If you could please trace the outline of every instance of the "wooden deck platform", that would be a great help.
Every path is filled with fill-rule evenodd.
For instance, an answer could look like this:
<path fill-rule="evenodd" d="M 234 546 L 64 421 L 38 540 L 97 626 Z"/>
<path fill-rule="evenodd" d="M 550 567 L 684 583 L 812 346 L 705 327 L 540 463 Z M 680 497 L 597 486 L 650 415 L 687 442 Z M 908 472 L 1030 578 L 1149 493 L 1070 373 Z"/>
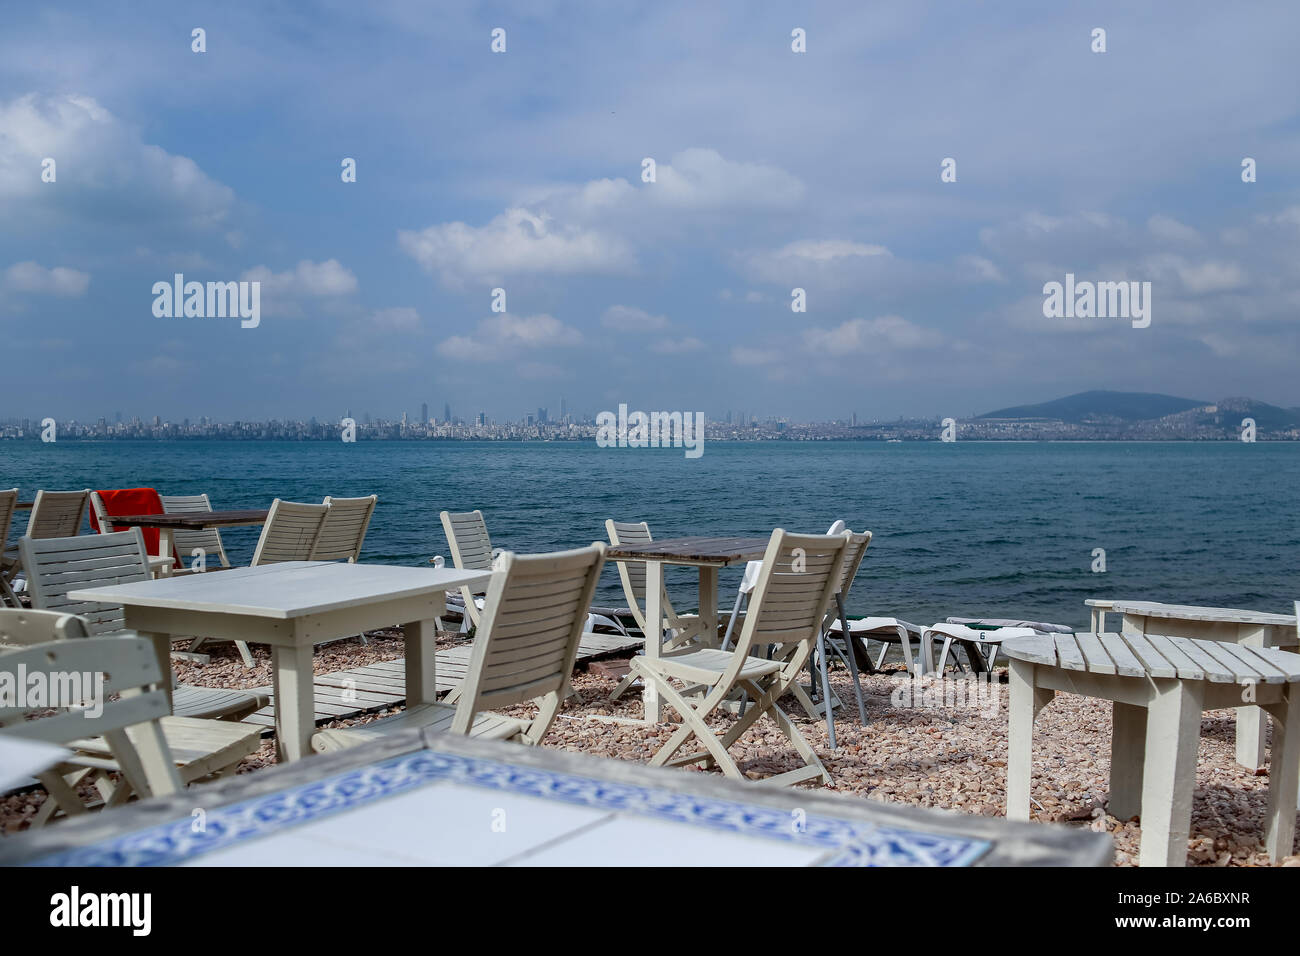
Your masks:
<path fill-rule="evenodd" d="M 404 659 L 393 660 L 316 676 L 314 681 L 315 723 L 348 718 L 402 704 L 405 699 Z M 463 681 L 469 664 L 471 645 L 467 643 L 437 651 L 438 693 L 446 694 Z M 582 638 L 577 658 L 579 664 L 639 648 L 643 643 L 640 637 L 624 637 L 618 634 L 588 634 Z M 273 733 L 273 689 L 268 686 L 255 689 L 272 698 L 272 704 L 247 717 L 243 721 L 263 728 L 263 737 Z"/>

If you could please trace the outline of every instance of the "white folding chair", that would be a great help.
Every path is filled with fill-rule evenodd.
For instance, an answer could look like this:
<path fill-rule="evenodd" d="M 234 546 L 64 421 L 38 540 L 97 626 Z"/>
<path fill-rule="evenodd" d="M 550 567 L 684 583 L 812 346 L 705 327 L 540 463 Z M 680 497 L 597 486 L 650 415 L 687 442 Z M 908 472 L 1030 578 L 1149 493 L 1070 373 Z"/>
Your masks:
<path fill-rule="evenodd" d="M 727 777 L 747 779 L 728 752 L 746 730 L 764 716 L 771 718 L 805 763 L 802 767 L 765 779 L 764 783 L 795 783 L 816 778 L 829 783 L 829 772 L 778 705 L 779 698 L 793 686 L 816 645 L 828 607 L 840 581 L 849 540 L 844 536 L 795 535 L 778 528 L 770 539 L 737 646 L 733 651 L 700 647 L 658 657 L 634 656 L 631 664 L 633 672 L 654 683 L 665 700 L 682 716 L 682 726 L 653 757 L 651 765 L 715 764 Z M 724 712 L 729 698 L 739 690 L 750 706 L 719 736 L 707 721 Z M 707 691 L 690 700 L 672 681 Z M 694 737 L 705 749 L 677 756 L 677 752 Z"/>
<path fill-rule="evenodd" d="M 549 729 L 570 687 L 570 680 L 589 607 L 604 563 L 605 545 L 596 542 L 589 547 L 551 554 L 525 555 L 503 552 L 487 594 L 458 704 L 427 703 L 410 706 L 397 715 L 345 729 L 318 731 L 313 737 L 313 749 L 323 753 L 365 743 L 391 733 L 418 728 L 493 739 L 516 739 L 536 745 Z M 538 703 L 538 714 L 532 719 L 508 717 L 489 711 L 530 701 Z"/>

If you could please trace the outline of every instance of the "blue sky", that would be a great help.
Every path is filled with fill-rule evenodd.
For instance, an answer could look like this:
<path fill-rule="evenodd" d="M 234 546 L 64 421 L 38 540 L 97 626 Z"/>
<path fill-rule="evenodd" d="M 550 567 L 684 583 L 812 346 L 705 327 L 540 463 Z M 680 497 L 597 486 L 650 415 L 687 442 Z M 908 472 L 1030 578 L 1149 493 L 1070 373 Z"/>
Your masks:
<path fill-rule="evenodd" d="M 629 406 L 820 418 L 967 415 L 1092 388 L 1164 392 L 1211 400 L 1235 394 L 1300 406 L 1300 127 L 1295 49 L 1300 5 L 1281 3 L 679 3 L 629 4 L 235 3 L 211 5 L 7 4 L 0 49 L 0 416 L 226 418 L 417 414 L 420 404 L 511 419 L 566 399 L 578 413 Z M 151 286 L 178 271 L 193 281 L 261 280 L 262 324 L 247 330 L 231 319 L 155 318 Z M 1045 319 L 1042 286 L 1070 272 L 1083 280 L 1152 282 L 1152 326 L 1136 330 L 1124 319 Z M 341 182 L 342 158 L 357 160 L 357 182 Z M 939 181 L 943 158 L 956 159 L 956 183 Z M 792 288 L 806 289 L 807 312 L 791 312 Z M 1242 183 L 1242 158 L 1256 159 L 1257 182 Z M 506 53 L 491 52 L 491 30 L 506 30 Z M 806 30 L 807 53 L 791 51 L 792 29 Z M 56 182 L 41 182 L 42 159 L 56 159 Z M 206 53 L 191 51 L 193 28 L 206 30 Z M 490 310 L 495 287 L 506 289 L 506 313 Z M 1094 27 L 1106 30 L 1106 53 L 1092 52 Z M 643 158 L 656 160 L 656 182 L 642 182 Z"/>

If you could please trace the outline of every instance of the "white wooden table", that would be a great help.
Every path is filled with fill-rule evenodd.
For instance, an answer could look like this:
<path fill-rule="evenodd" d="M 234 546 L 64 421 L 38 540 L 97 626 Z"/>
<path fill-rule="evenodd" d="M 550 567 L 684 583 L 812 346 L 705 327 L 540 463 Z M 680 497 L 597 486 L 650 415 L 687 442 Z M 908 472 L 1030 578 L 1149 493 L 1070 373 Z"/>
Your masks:
<path fill-rule="evenodd" d="M 405 689 L 408 704 L 436 700 L 435 619 L 445 613 L 445 592 L 465 586 L 483 588 L 493 572 L 322 562 L 288 562 L 276 564 L 73 591 L 72 599 L 120 604 L 125 609 L 125 626 L 153 639 L 165 674 L 170 674 L 170 643 L 175 637 L 196 636 L 271 644 L 277 754 L 281 761 L 296 760 L 311 753 L 310 741 L 314 729 L 313 646 L 381 627 L 401 625 L 405 640 Z"/>
<path fill-rule="evenodd" d="M 1294 651 L 1300 647 L 1296 616 L 1247 610 L 1118 600 L 1109 602 L 1109 611 L 1122 615 L 1121 630 L 1126 633 L 1153 634 L 1229 642 L 1255 647 L 1280 647 Z M 1260 711 L 1251 707 L 1238 709 L 1236 717 L 1236 761 L 1251 770 L 1257 770 L 1265 764 L 1265 730 Z"/>
<path fill-rule="evenodd" d="M 1141 816 L 1140 866 L 1184 866 L 1186 858 L 1202 711 L 1250 704 L 1274 718 L 1274 743 L 1266 814 L 1265 845 L 1273 861 L 1291 853 L 1295 828 L 1300 767 L 1300 656 L 1273 649 L 1195 639 L 1149 635 L 1104 633 L 1015 638 L 1002 645 L 1010 661 L 1010 715 L 1007 784 L 1007 817 L 1029 820 L 1033 724 L 1037 715 L 1060 691 L 1113 701 L 1109 811 L 1119 819 Z"/>

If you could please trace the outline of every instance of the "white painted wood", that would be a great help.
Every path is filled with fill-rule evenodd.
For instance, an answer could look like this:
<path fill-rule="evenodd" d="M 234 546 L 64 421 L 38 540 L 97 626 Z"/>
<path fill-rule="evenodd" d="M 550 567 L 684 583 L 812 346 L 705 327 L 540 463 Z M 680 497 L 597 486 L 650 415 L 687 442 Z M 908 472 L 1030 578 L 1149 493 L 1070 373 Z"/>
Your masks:
<path fill-rule="evenodd" d="M 604 562 L 604 545 L 596 542 L 591 547 L 558 553 L 522 556 L 504 552 L 487 593 L 480 632 L 475 638 L 461 694 L 454 709 L 434 701 L 436 674 L 432 672 L 433 652 L 431 622 L 424 628 L 430 640 L 417 659 L 406 658 L 407 708 L 401 715 L 370 722 L 358 729 L 326 730 L 315 735 L 311 746 L 323 753 L 375 739 L 383 733 L 419 727 L 457 734 L 503 738 L 520 736 L 524 743 L 535 744 L 546 734 L 570 688 L 569 682 L 583 634 L 583 626 Z M 486 711 L 490 707 L 507 707 L 531 701 L 538 703 L 538 713 L 532 720 L 505 717 Z M 548 609 L 546 618 L 537 618 L 538 606 Z"/>
<path fill-rule="evenodd" d="M 1169 637 L 1169 642 L 1186 656 L 1192 659 L 1204 673 L 1205 679 L 1213 683 L 1237 683 L 1236 677 L 1230 669 L 1226 668 L 1215 658 L 1206 653 L 1193 641 L 1187 638 Z"/>
<path fill-rule="evenodd" d="M 1198 663 L 1189 657 L 1166 637 L 1159 635 L 1143 635 L 1144 639 L 1168 661 L 1177 668 L 1177 675 L 1180 679 L 1189 680 L 1200 680 L 1205 679 L 1205 672 Z"/>
<path fill-rule="evenodd" d="M 0 609 L 7 604 L 18 608 L 22 605 L 12 589 L 9 578 L 10 564 L 15 574 L 17 569 L 17 553 L 11 557 L 5 552 L 13 516 L 17 504 L 19 488 L 0 491 Z"/>
<path fill-rule="evenodd" d="M 827 609 L 838 587 L 849 537 L 834 535 L 796 535 L 777 528 L 769 541 L 746 618 L 734 651 L 724 653 L 704 646 L 652 657 L 648 640 L 646 656 L 633 658 L 631 668 L 682 716 L 682 725 L 651 759 L 651 766 L 713 764 L 733 779 L 748 780 L 727 751 L 761 717 L 769 717 L 803 760 L 801 769 L 771 778 L 773 783 L 792 783 L 815 778 L 829 783 L 829 772 L 776 702 L 793 687 L 817 643 Z M 748 699 L 745 713 L 718 735 L 707 721 L 739 691 Z M 647 562 L 646 594 L 649 620 L 654 620 L 655 596 L 661 589 L 654 562 Z M 704 693 L 689 697 L 671 682 L 685 668 L 698 677 Z M 786 614 L 770 622 L 769 609 L 781 610 L 789 603 L 803 608 L 803 620 L 797 623 Z M 705 749 L 680 754 L 682 747 L 693 739 Z M 809 602 L 804 599 L 809 592 L 817 596 Z"/>
<path fill-rule="evenodd" d="M 1293 850 L 1300 776 L 1300 683 L 1288 682 L 1283 701 L 1265 708 L 1273 719 L 1273 763 L 1270 774 L 1270 784 L 1265 813 L 1265 845 L 1271 859 L 1277 860 L 1290 855 Z"/>
<path fill-rule="evenodd" d="M 1046 700 L 1038 695 L 1056 689 L 1112 700 L 1113 712 L 1110 812 L 1125 820 L 1140 812 L 1142 828 L 1141 865 L 1180 866 L 1185 864 L 1202 711 L 1234 705 L 1238 699 L 1267 710 L 1275 719 L 1275 762 L 1270 774 L 1270 824 L 1268 850 L 1274 861 L 1291 850 L 1300 777 L 1300 721 L 1289 708 L 1300 684 L 1300 656 L 1241 644 L 1128 633 L 1124 635 L 1077 635 L 1089 667 L 1085 673 L 1056 664 L 1033 662 L 1045 658 L 1042 646 L 1026 638 L 1003 645 L 1011 661 L 1011 700 L 1007 798 L 1008 817 L 1027 818 L 1033 718 Z M 1127 673 L 1136 661 L 1142 669 L 1142 683 Z M 1285 722 L 1295 730 L 1290 739 L 1276 728 Z M 1253 693 L 1238 695 L 1234 687 L 1256 687 Z"/>
<path fill-rule="evenodd" d="M 1055 645 L 1056 656 L 1060 666 L 1066 669 L 1080 671 L 1086 670 L 1087 666 L 1074 635 L 1059 635 L 1052 635 Z"/>
<path fill-rule="evenodd" d="M 1142 836 L 1138 863 L 1143 866 L 1184 866 L 1186 861 L 1203 699 L 1203 683 L 1190 681 L 1156 681 L 1154 698 L 1148 707 L 1142 790 Z"/>
<path fill-rule="evenodd" d="M 1132 653 L 1139 661 L 1146 673 L 1153 677 L 1164 678 L 1174 678 L 1178 676 L 1178 670 L 1176 665 L 1165 658 L 1159 651 L 1145 636 L 1136 634 L 1121 635 L 1121 639 Z"/>
<path fill-rule="evenodd" d="M 252 567 L 267 564 L 309 560 L 317 544 L 329 505 L 288 502 L 277 498 L 273 501 L 251 562 Z"/>
<path fill-rule="evenodd" d="M 359 561 L 364 541 L 377 501 L 377 494 L 359 498 L 336 498 L 328 496 L 323 501 L 328 508 L 313 550 L 309 556 L 309 560 L 345 560 L 351 562 Z"/>
<path fill-rule="evenodd" d="M 1115 665 L 1116 672 L 1122 676 L 1135 677 L 1145 676 L 1146 671 L 1142 663 L 1132 652 L 1117 633 L 1096 635 L 1104 649 Z"/>
<path fill-rule="evenodd" d="M 202 529 L 171 529 L 171 537 L 173 550 L 178 561 L 182 567 L 189 567 L 195 548 L 202 551 L 206 563 L 215 560 L 221 568 L 231 568 L 231 563 L 228 557 L 218 528 Z M 160 495 L 164 514 L 201 514 L 213 512 L 208 494 L 195 495 Z M 160 552 L 166 552 L 160 541 Z"/>
<path fill-rule="evenodd" d="M 1116 613 L 1137 615 L 1142 617 L 1186 621 L 1223 622 L 1274 625 L 1284 627 L 1297 628 L 1296 616 L 1239 609 L 1167 604 L 1155 602 L 1127 601 L 1113 601 L 1112 608 Z"/>
<path fill-rule="evenodd" d="M 1032 662 L 1020 659 L 1012 653 L 1011 646 L 1020 642 L 1009 642 L 1003 648 L 1011 657 L 1009 668 L 1009 712 L 1006 814 L 1008 819 L 1028 821 L 1030 817 L 1030 794 L 1032 775 L 1032 741 L 1034 721 L 1034 672 L 1036 665 Z"/>
<path fill-rule="evenodd" d="M 1113 726 L 1108 811 L 1119 820 L 1128 820 L 1141 814 L 1145 743 L 1147 728 L 1147 708 L 1117 701 L 1112 704 Z"/>
<path fill-rule="evenodd" d="M 1076 634 L 1076 640 L 1088 666 L 1087 668 L 1090 673 L 1101 674 L 1113 674 L 1118 672 L 1115 665 L 1096 634 Z"/>
<path fill-rule="evenodd" d="M 388 602 L 401 598 L 440 594 L 460 587 L 486 585 L 492 572 L 361 564 L 345 564 L 301 561 L 249 568 L 236 568 L 216 574 L 186 576 L 138 584 L 80 590 L 69 596 L 87 601 L 110 601 L 135 606 L 238 615 L 279 620 L 291 620 L 335 610 Z M 391 620 L 375 626 L 393 625 Z"/>

